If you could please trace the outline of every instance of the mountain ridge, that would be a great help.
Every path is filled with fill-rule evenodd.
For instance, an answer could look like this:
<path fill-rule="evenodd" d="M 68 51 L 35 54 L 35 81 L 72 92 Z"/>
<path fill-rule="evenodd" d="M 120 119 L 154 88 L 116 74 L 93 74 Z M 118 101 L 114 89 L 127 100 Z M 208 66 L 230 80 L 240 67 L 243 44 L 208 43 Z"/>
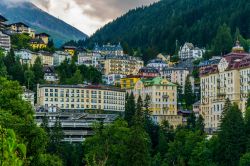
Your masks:
<path fill-rule="evenodd" d="M 184 0 L 162 0 L 147 7 L 143 7 L 131 10 L 127 13 L 102 27 L 88 39 L 86 43 L 91 46 L 96 42 L 105 43 L 109 42 L 113 43 L 122 42 L 124 45 L 128 45 L 134 49 L 138 48 L 142 50 L 151 49 L 151 52 L 163 52 L 173 54 L 176 50 L 176 40 L 179 44 L 183 44 L 186 42 L 191 42 L 200 47 L 205 47 L 211 44 L 216 34 L 219 27 L 225 23 L 231 28 L 232 36 L 238 27 L 240 31 L 245 38 L 250 38 L 250 5 L 249 0 Z"/>
<path fill-rule="evenodd" d="M 22 22 L 28 25 L 32 28 L 36 30 L 37 33 L 44 32 L 48 33 L 53 39 L 56 46 L 59 47 L 64 43 L 70 40 L 84 40 L 89 37 L 87 35 L 76 28 L 61 20 L 49 14 L 36 6 L 32 3 L 28 2 L 23 2 L 25 3 L 20 4 L 17 6 L 8 6 L 5 4 L 0 4 L 0 10 L 2 15 L 8 19 L 7 23 Z"/>

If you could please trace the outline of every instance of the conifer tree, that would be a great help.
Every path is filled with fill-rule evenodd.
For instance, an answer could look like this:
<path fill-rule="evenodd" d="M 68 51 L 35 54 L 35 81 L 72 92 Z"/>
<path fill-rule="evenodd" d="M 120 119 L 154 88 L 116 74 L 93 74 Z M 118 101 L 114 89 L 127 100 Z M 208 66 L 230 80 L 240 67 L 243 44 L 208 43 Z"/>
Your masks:
<path fill-rule="evenodd" d="M 225 54 L 230 52 L 233 45 L 233 40 L 231 35 L 231 31 L 229 27 L 225 24 L 223 24 L 223 25 L 219 27 L 215 38 L 213 44 L 213 50 L 215 55 L 225 55 Z"/>
<path fill-rule="evenodd" d="M 188 76 L 186 79 L 185 85 L 184 96 L 186 104 L 186 107 L 189 108 L 191 107 L 194 102 L 195 98 L 193 93 L 192 86 L 190 81 L 190 77 Z"/>
<path fill-rule="evenodd" d="M 131 93 L 128 98 L 126 102 L 126 104 L 125 109 L 126 107 L 125 114 L 125 119 L 130 127 L 132 125 L 132 121 L 136 111 L 135 108 L 135 101 L 133 93 Z"/>
<path fill-rule="evenodd" d="M 33 72 L 34 72 L 35 80 L 35 84 L 42 83 L 44 79 L 44 75 L 42 62 L 40 57 L 37 57 L 32 68 Z"/>
<path fill-rule="evenodd" d="M 239 110 L 237 105 L 233 105 L 226 111 L 223 118 L 222 119 L 219 133 L 218 134 L 219 147 L 218 154 L 218 161 L 219 165 L 224 166 L 238 166 L 239 164 L 240 156 L 244 153 L 245 149 L 246 139 L 245 131 L 245 127 L 241 111 Z"/>

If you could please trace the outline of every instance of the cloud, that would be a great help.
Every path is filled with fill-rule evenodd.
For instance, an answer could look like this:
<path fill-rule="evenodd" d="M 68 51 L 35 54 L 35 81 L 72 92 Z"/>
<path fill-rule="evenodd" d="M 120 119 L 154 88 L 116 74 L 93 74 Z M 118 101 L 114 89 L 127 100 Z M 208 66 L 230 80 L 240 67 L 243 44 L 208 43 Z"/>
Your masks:
<path fill-rule="evenodd" d="M 148 5 L 151 3 L 158 1 L 159 0 L 0 0 L 9 5 L 9 6 L 13 5 L 17 5 L 22 2 L 26 2 L 28 1 L 33 3 L 39 7 L 52 15 L 59 18 L 81 30 L 89 35 L 94 33 L 98 29 L 110 21 L 116 18 L 125 13 L 130 9 L 144 5 Z"/>

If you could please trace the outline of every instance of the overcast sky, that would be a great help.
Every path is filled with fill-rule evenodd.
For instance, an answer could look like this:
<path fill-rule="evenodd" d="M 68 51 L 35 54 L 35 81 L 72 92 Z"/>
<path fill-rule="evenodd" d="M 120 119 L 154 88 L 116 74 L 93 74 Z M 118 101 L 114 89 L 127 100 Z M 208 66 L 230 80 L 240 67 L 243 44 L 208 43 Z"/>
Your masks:
<path fill-rule="evenodd" d="M 0 0 L 1 1 L 5 1 L 13 5 L 19 4 L 16 2 L 28 1 L 32 2 L 36 5 L 52 15 L 59 18 L 81 30 L 89 35 L 93 34 L 96 30 L 104 25 L 110 21 L 125 13 L 130 9 L 144 5 L 148 5 L 159 0 Z"/>

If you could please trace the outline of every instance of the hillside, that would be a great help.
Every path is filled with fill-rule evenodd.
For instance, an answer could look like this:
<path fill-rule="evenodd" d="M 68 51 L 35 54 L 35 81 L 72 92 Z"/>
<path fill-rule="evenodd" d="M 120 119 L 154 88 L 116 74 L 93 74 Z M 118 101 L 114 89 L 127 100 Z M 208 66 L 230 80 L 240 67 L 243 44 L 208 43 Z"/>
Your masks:
<path fill-rule="evenodd" d="M 213 39 L 215 36 L 219 26 L 225 23 L 231 28 L 232 36 L 238 26 L 242 35 L 246 38 L 250 38 L 250 0 L 177 0 L 163 0 L 148 7 L 143 7 L 132 10 L 119 18 L 108 24 L 99 30 L 88 40 L 88 44 L 91 45 L 96 42 L 116 42 L 121 41 L 125 46 L 129 45 L 130 47 L 137 48 L 144 50 L 151 50 L 151 52 L 158 52 L 160 51 L 168 53 L 172 53 L 175 51 L 176 41 L 177 39 L 179 45 L 187 41 L 192 42 L 196 45 L 201 47 L 205 47 L 211 44 Z"/>
<path fill-rule="evenodd" d="M 9 20 L 9 23 L 19 22 L 23 22 L 39 32 L 45 32 L 51 35 L 51 36 L 54 40 L 56 46 L 59 46 L 65 42 L 71 40 L 82 40 L 87 38 L 87 35 L 75 28 L 61 20 L 60 20 L 53 16 L 43 11 L 31 3 L 24 3 L 20 5 L 13 7 L 8 7 L 1 3 L 0 4 L 0 13 L 4 16 Z"/>

